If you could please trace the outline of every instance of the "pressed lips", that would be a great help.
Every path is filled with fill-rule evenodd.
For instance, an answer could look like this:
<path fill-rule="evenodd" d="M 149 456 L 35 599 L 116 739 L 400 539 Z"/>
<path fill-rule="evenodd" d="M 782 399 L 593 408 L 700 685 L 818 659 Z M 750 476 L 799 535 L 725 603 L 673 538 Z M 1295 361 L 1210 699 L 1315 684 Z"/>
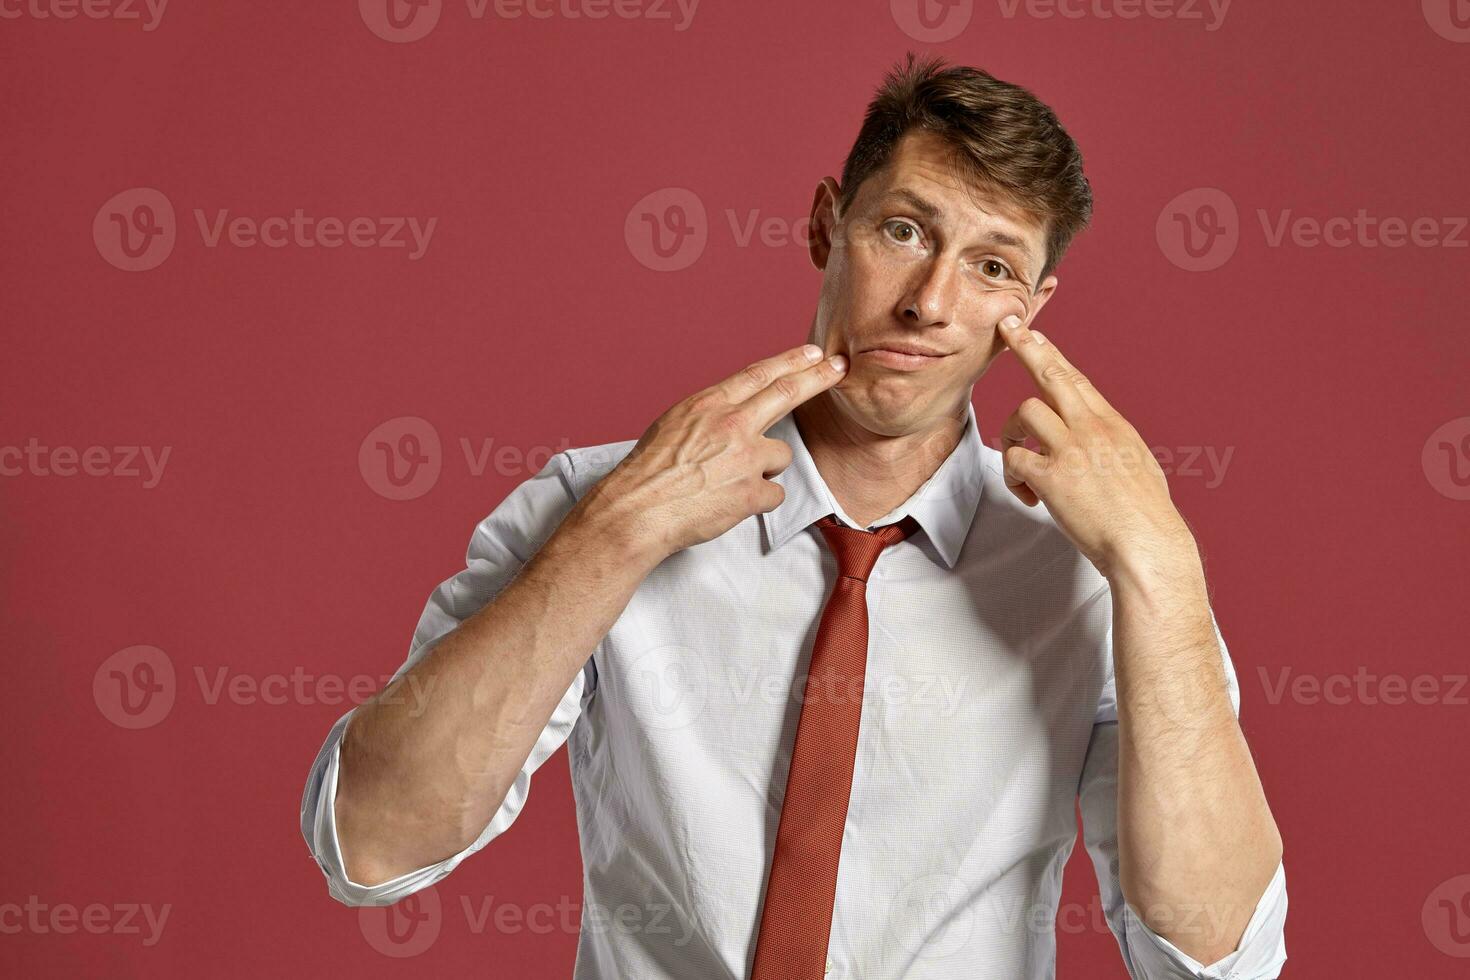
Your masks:
<path fill-rule="evenodd" d="M 871 347 L 862 351 L 858 355 L 879 364 L 898 369 L 910 370 L 927 366 L 936 363 L 945 356 L 947 352 L 937 351 L 922 345 L 896 341 Z"/>

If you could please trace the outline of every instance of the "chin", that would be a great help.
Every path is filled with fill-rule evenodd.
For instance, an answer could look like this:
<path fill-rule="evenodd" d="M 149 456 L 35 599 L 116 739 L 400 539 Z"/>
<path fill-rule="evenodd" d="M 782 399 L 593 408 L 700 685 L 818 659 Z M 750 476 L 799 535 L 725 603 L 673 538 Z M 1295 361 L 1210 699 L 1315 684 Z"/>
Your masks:
<path fill-rule="evenodd" d="M 852 391 L 842 392 L 832 389 L 848 414 L 863 423 L 864 427 L 871 431 L 887 435 L 898 435 L 910 430 L 915 422 L 927 418 L 935 394 L 927 389 L 920 390 L 911 385 L 900 386 L 886 384 L 867 388 L 855 397 Z"/>

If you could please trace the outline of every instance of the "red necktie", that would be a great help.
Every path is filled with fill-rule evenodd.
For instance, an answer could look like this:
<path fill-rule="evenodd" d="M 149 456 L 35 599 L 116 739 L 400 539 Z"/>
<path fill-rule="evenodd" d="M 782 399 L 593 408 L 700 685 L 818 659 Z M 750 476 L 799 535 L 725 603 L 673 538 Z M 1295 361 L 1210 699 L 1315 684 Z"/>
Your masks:
<path fill-rule="evenodd" d="M 857 749 L 868 642 L 866 582 L 882 550 L 912 533 L 918 526 L 911 516 L 872 532 L 850 528 L 828 515 L 816 523 L 838 561 L 838 578 L 822 612 L 810 664 L 763 907 L 751 980 L 821 980 L 824 974 L 833 912 L 838 865 Z"/>

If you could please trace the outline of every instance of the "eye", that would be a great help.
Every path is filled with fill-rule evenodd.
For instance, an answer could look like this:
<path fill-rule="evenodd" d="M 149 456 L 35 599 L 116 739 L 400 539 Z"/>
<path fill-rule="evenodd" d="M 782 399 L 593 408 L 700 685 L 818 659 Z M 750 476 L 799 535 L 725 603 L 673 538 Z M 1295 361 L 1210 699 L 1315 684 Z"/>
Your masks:
<path fill-rule="evenodd" d="M 1012 277 L 1011 271 L 1004 263 L 994 259 L 981 260 L 980 267 L 982 274 L 988 278 L 1008 280 Z"/>
<path fill-rule="evenodd" d="M 882 226 L 886 234 L 899 244 L 908 245 L 917 244 L 920 239 L 920 230 L 913 224 L 903 219 L 891 219 Z"/>

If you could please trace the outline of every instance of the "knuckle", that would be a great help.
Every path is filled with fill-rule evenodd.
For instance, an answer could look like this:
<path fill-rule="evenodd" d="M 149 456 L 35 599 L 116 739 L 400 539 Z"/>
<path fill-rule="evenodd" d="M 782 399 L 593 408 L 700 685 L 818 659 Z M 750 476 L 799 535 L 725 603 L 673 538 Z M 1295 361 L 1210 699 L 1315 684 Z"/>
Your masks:
<path fill-rule="evenodd" d="M 741 371 L 741 377 L 747 384 L 761 389 L 767 385 L 769 378 L 769 369 L 762 363 L 758 362 L 749 365 Z"/>
<path fill-rule="evenodd" d="M 1053 361 L 1042 368 L 1041 375 L 1044 380 L 1051 383 L 1058 384 L 1070 381 L 1074 372 L 1065 365 Z"/>
<path fill-rule="evenodd" d="M 695 394 L 688 399 L 685 404 L 687 409 L 695 413 L 703 413 L 711 410 L 724 401 L 714 391 L 706 390 Z"/>
<path fill-rule="evenodd" d="M 718 417 L 718 424 L 720 433 L 728 437 L 740 436 L 745 429 L 746 419 L 743 411 L 736 409 L 724 413 Z"/>
<path fill-rule="evenodd" d="M 781 376 L 771 386 L 783 400 L 794 401 L 799 397 L 799 385 L 789 376 Z"/>

